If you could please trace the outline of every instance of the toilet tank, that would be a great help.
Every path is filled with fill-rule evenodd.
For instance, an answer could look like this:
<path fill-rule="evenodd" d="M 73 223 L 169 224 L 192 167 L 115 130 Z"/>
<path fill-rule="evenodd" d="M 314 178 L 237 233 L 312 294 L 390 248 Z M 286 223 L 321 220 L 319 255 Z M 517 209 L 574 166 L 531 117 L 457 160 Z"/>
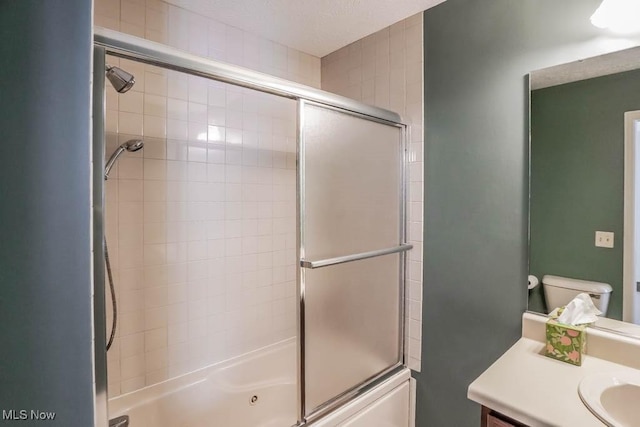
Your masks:
<path fill-rule="evenodd" d="M 588 293 L 594 304 L 605 316 L 607 311 L 612 288 L 609 284 L 600 282 L 589 281 L 550 275 L 545 275 L 542 279 L 543 288 L 547 307 L 550 312 L 556 308 L 567 304 L 580 293 Z"/>

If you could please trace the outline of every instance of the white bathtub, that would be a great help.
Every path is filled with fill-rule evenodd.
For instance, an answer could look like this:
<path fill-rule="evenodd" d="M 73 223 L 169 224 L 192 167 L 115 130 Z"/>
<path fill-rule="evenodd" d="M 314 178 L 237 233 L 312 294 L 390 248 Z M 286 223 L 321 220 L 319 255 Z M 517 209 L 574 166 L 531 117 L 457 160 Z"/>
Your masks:
<path fill-rule="evenodd" d="M 290 339 L 257 351 L 189 373 L 109 400 L 109 419 L 124 415 L 130 415 L 130 427 L 289 427 L 297 421 L 296 350 L 296 339 Z M 370 406 L 403 383 L 408 383 L 409 374 L 406 370 L 370 392 L 366 393 L 329 416 L 326 421 L 317 424 L 324 426 L 337 426 Z M 387 425 L 400 425 L 395 423 Z"/>
<path fill-rule="evenodd" d="M 174 378 L 164 382 L 113 398 L 109 402 L 109 419 L 125 414 L 130 416 L 130 427 L 255 427 L 281 427 L 293 425 L 297 419 L 296 354 L 296 339 L 290 339 L 263 349 Z"/>

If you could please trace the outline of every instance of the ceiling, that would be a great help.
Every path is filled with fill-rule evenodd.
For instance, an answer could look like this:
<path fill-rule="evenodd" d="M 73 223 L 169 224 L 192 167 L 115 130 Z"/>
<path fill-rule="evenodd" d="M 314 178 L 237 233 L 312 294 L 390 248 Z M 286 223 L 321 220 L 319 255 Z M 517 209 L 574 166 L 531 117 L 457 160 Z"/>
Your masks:
<path fill-rule="evenodd" d="M 322 57 L 338 49 L 410 16 L 441 3 L 446 0 L 164 0 L 169 3 L 214 19 L 225 24 L 230 25 L 318 57 Z"/>

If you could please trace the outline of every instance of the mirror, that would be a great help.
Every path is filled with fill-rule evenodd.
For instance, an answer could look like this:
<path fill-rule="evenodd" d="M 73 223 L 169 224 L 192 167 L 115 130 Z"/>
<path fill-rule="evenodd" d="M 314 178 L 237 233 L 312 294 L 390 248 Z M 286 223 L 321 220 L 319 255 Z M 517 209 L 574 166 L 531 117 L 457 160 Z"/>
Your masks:
<path fill-rule="evenodd" d="M 640 327 L 629 323 L 640 323 L 640 204 L 640 46 L 622 51 L 535 71 L 530 74 L 530 229 L 529 274 L 539 279 L 539 285 L 529 291 L 529 310 L 546 314 L 554 308 L 548 301 L 556 301 L 557 291 L 544 297 L 543 276 L 552 276 L 608 284 L 610 288 L 592 283 L 589 292 L 596 303 L 601 302 L 606 306 L 606 313 L 597 325 L 640 336 Z M 569 281 L 568 286 L 581 286 L 586 284 Z"/>

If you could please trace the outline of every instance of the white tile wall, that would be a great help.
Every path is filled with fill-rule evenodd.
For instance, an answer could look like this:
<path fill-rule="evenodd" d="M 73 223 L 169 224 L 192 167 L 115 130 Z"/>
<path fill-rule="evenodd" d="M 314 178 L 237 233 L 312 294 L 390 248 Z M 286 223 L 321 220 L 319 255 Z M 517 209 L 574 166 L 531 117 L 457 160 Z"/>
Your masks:
<path fill-rule="evenodd" d="M 239 29 L 166 3 L 161 0 L 95 0 L 95 25 L 119 31 L 165 44 L 202 56 L 242 66 L 315 87 L 320 87 L 320 59 L 316 57 L 263 38 Z M 156 91 L 172 90 L 172 94 L 186 95 L 184 79 L 180 82 L 173 82 L 168 88 L 166 84 L 158 83 L 158 77 L 152 75 L 148 93 L 160 95 L 167 95 Z"/>
<path fill-rule="evenodd" d="M 109 56 L 108 61 L 136 75 L 136 85 L 126 94 L 118 94 L 107 85 L 107 156 L 127 139 L 144 137 L 145 147 L 140 152 L 123 154 L 106 184 L 106 231 L 117 292 L 119 323 L 115 342 L 108 354 L 109 396 L 119 395 L 295 335 L 296 187 L 296 105 L 294 101 Z M 95 0 L 96 24 L 178 47 L 203 56 L 226 61 L 316 87 L 320 85 L 320 59 L 155 0 Z"/>
<path fill-rule="evenodd" d="M 336 93 L 367 103 L 398 112 L 411 124 L 411 140 L 409 146 L 409 164 L 408 237 L 414 248 L 409 254 L 407 293 L 406 340 L 410 368 L 419 371 L 421 364 L 422 279 L 423 181 L 423 56 L 422 13 L 419 13 L 336 51 L 322 58 L 321 67 L 322 89 Z"/>

